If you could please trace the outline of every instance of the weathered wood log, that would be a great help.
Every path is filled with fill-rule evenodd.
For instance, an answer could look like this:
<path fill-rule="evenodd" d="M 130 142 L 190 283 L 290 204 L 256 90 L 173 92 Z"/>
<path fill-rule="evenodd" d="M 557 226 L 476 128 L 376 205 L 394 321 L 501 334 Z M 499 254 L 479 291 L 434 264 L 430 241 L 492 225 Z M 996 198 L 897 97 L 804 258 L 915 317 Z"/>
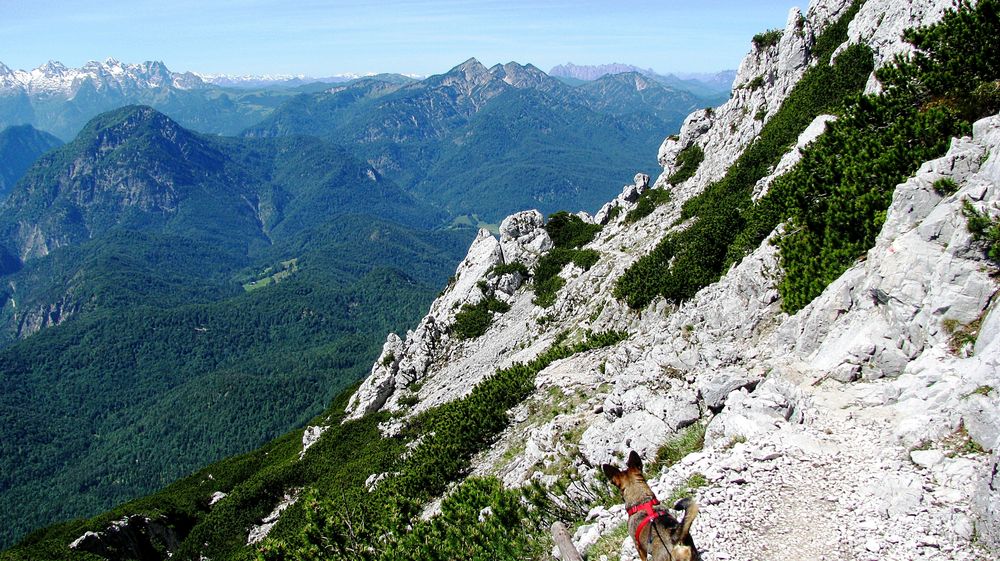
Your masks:
<path fill-rule="evenodd" d="M 560 552 L 562 561 L 583 561 L 582 557 L 573 544 L 570 536 L 565 526 L 562 522 L 557 521 L 552 524 L 551 528 L 553 539 Z"/>

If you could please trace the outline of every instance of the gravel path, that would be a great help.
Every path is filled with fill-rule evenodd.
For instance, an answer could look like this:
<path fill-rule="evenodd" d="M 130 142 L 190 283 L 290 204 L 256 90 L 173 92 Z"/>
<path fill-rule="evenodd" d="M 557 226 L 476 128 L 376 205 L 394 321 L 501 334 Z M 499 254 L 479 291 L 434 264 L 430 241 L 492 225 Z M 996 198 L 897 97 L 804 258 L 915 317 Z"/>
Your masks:
<path fill-rule="evenodd" d="M 915 457 L 925 466 L 916 464 L 907 449 L 892 441 L 891 423 L 899 417 L 891 408 L 862 406 L 865 392 L 876 390 L 875 384 L 844 386 L 830 382 L 819 388 L 808 388 L 813 404 L 805 424 L 777 423 L 777 429 L 742 442 L 693 454 L 657 477 L 652 486 L 661 498 L 694 472 L 705 474 L 710 483 L 695 494 L 702 508 L 692 531 L 706 561 L 824 560 L 905 561 L 924 559 L 968 561 L 989 559 L 971 543 L 973 532 L 970 505 L 972 471 L 985 469 L 987 456 L 955 454 L 945 442 L 928 452 L 918 452 Z M 622 546 L 622 560 L 637 558 L 629 540 Z M 604 525 L 611 527 L 622 514 L 611 510 Z"/>

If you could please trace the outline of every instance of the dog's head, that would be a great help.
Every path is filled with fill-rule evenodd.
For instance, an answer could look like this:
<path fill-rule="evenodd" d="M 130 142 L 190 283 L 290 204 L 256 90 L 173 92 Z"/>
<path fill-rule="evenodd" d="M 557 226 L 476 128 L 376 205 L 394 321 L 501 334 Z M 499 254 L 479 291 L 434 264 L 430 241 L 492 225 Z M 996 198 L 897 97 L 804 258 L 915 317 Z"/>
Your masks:
<path fill-rule="evenodd" d="M 623 491 L 631 485 L 641 482 L 645 484 L 645 479 L 642 472 L 643 465 L 640 457 L 634 450 L 630 452 L 626 465 L 626 469 L 622 470 L 610 464 L 603 464 L 602 469 L 608 480 L 621 490 Z"/>

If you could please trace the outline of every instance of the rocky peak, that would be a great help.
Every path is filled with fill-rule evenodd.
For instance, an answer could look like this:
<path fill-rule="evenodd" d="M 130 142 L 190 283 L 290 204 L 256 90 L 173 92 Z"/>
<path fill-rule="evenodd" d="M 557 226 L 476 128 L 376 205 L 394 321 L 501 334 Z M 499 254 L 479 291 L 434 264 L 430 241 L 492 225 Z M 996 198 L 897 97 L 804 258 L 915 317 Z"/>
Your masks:
<path fill-rule="evenodd" d="M 497 64 L 489 70 L 490 74 L 508 84 L 517 88 L 551 89 L 560 85 L 557 81 L 552 78 L 536 67 L 530 64 L 525 65 L 521 65 L 515 62 L 509 62 L 503 65 Z"/>
<path fill-rule="evenodd" d="M 442 76 L 444 84 L 467 84 L 467 87 L 474 87 L 489 82 L 492 78 L 487 68 L 483 65 L 475 58 L 471 58 L 461 64 L 453 68 Z"/>
<path fill-rule="evenodd" d="M 160 138 L 175 146 L 179 146 L 190 139 L 191 133 L 165 115 L 148 106 L 132 105 L 101 115 L 91 121 L 80 134 L 74 143 L 85 143 L 93 146 L 102 152 L 110 151 L 141 136 Z"/>
<path fill-rule="evenodd" d="M 652 73 L 652 70 L 644 70 L 632 65 L 618 63 L 614 63 L 599 65 L 577 65 L 569 61 L 568 63 L 554 66 L 549 72 L 549 75 L 563 77 L 572 78 L 589 81 L 598 79 L 609 74 L 618 74 L 628 72 L 645 72 Z"/>
<path fill-rule="evenodd" d="M 60 62 L 51 60 L 46 63 L 38 68 L 41 72 L 52 75 L 58 75 L 63 73 L 67 71 L 67 67 Z"/>

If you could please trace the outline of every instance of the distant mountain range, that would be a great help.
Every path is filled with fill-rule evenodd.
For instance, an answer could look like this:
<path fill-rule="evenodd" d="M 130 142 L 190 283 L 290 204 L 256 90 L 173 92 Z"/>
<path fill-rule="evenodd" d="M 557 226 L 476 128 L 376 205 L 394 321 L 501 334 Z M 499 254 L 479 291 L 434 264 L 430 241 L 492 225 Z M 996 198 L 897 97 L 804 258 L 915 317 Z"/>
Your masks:
<path fill-rule="evenodd" d="M 377 77 L 359 80 L 318 93 L 298 95 L 244 134 L 258 138 L 298 134 L 313 135 L 353 148 L 356 154 L 418 198 L 432 203 L 453 215 L 475 214 L 492 222 L 523 208 L 537 208 L 546 213 L 566 208 L 592 209 L 619 191 L 623 181 L 652 164 L 644 154 L 653 153 L 664 135 L 677 130 L 687 113 L 710 103 L 704 98 L 635 73 L 610 75 L 575 88 L 528 64 L 509 63 L 488 68 L 473 58 L 441 75 L 410 83 L 390 82 Z"/>
<path fill-rule="evenodd" d="M 596 80 L 608 75 L 632 72 L 638 73 L 654 79 L 666 85 L 684 90 L 714 100 L 720 105 L 727 99 L 736 75 L 736 70 L 726 70 L 714 73 L 675 73 L 661 74 L 651 69 L 645 69 L 632 65 L 617 63 L 594 65 L 577 65 L 570 62 L 553 67 L 549 72 L 551 76 L 572 80 L 589 81 Z"/>
<path fill-rule="evenodd" d="M 234 134 L 260 120 L 296 92 L 289 88 L 262 90 L 220 88 L 189 72 L 179 73 L 170 71 L 162 62 L 146 62 L 139 64 L 126 64 L 110 58 L 102 62 L 91 61 L 80 68 L 69 68 L 57 62 L 50 62 L 30 71 L 11 69 L 0 63 L 0 130 L 8 126 L 28 124 L 57 136 L 64 141 L 72 140 L 89 120 L 101 113 L 134 103 L 146 104 L 165 112 L 185 126 L 204 132 L 219 134 Z"/>
<path fill-rule="evenodd" d="M 223 87 L 246 88 L 257 88 L 278 87 L 282 88 L 297 87 L 312 84 L 338 84 L 364 78 L 368 78 L 378 75 L 378 73 L 357 74 L 347 73 L 324 77 L 313 77 L 306 75 L 243 75 L 221 74 L 207 74 L 195 72 L 194 74 L 200 78 L 206 83 Z M 414 74 L 406 74 L 402 76 L 416 80 L 425 78 L 426 76 Z"/>

